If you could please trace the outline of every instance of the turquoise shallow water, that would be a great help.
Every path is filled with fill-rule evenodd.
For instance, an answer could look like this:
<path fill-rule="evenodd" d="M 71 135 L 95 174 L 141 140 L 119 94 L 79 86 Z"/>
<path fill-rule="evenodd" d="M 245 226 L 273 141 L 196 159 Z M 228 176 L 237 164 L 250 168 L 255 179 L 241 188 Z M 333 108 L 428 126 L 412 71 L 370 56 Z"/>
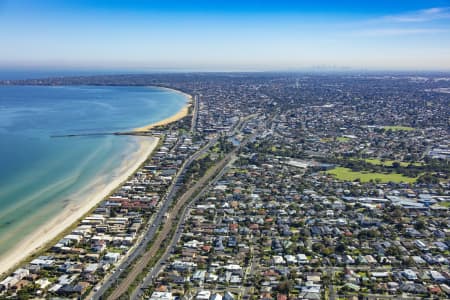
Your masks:
<path fill-rule="evenodd" d="M 0 256 L 4 254 L 29 233 L 58 213 L 71 200 L 70 196 L 89 184 L 95 178 L 102 177 L 107 178 L 121 163 L 130 151 L 136 151 L 138 146 L 135 138 L 123 136 L 97 136 L 66 138 L 52 138 L 51 135 L 122 131 L 142 126 L 165 119 L 180 110 L 186 104 L 186 98 L 181 94 L 166 89 L 143 87 L 47 87 L 25 86 L 0 86 Z"/>

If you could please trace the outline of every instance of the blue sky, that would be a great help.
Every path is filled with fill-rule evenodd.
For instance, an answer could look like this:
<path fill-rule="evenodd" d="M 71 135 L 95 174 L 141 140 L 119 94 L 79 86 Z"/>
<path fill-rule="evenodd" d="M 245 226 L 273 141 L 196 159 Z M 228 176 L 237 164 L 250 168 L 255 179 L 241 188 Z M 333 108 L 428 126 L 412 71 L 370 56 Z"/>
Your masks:
<path fill-rule="evenodd" d="M 315 68 L 342 68 L 365 69 L 450 70 L 450 1 L 417 0 L 339 1 L 255 1 L 215 1 L 211 0 L 191 1 L 129 1 L 44 0 L 26 1 L 22 0 L 0 1 L 0 67 L 31 67 L 141 70 L 168 69 L 209 70 L 297 70 Z"/>

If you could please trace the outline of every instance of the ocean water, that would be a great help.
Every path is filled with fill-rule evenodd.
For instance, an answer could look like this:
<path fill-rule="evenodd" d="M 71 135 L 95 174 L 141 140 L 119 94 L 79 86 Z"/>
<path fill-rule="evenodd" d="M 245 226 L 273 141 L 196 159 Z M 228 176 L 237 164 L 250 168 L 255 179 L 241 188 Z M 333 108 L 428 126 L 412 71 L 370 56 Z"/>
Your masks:
<path fill-rule="evenodd" d="M 108 174 L 113 174 L 131 151 L 136 151 L 139 147 L 136 138 L 125 136 L 89 136 L 57 138 L 51 136 L 58 135 L 123 131 L 142 126 L 165 119 L 180 110 L 186 104 L 186 98 L 181 94 L 169 90 L 153 87 L 90 87 L 86 86 L 54 87 L 26 86 L 0 86 L 0 257 L 13 247 L 38 226 L 43 224 L 60 211 L 71 201 L 71 196 L 97 178 L 101 177 L 108 178 Z"/>

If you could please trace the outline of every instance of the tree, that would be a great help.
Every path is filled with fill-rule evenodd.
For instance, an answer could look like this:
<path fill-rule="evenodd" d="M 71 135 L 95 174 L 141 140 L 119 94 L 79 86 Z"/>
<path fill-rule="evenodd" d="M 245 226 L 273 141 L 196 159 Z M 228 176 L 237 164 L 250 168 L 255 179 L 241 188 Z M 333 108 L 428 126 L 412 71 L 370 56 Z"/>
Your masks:
<path fill-rule="evenodd" d="M 401 255 L 400 249 L 398 247 L 394 246 L 389 246 L 391 247 L 387 248 L 385 254 L 389 256 L 393 256 L 398 257 Z"/>
<path fill-rule="evenodd" d="M 404 225 L 401 223 L 397 223 L 395 226 L 396 231 L 398 232 L 402 232 Z"/>
<path fill-rule="evenodd" d="M 418 220 L 414 225 L 415 229 L 417 230 L 421 230 L 425 229 L 426 225 L 426 223 L 422 220 Z"/>
<path fill-rule="evenodd" d="M 291 281 L 287 280 L 285 280 L 281 282 L 280 283 L 277 287 L 277 290 L 281 293 L 288 294 L 292 287 L 292 285 Z"/>
<path fill-rule="evenodd" d="M 322 254 L 326 256 L 330 256 L 334 252 L 332 247 L 327 247 L 322 250 Z"/>
<path fill-rule="evenodd" d="M 316 253 L 322 253 L 324 248 L 324 245 L 321 243 L 314 243 L 312 246 L 312 250 Z"/>
<path fill-rule="evenodd" d="M 344 253 L 346 250 L 346 246 L 345 244 L 341 242 L 342 243 L 340 243 L 336 246 L 335 251 L 338 253 Z"/>
<path fill-rule="evenodd" d="M 393 168 L 396 169 L 400 168 L 401 166 L 399 162 L 393 162 L 392 165 Z"/>

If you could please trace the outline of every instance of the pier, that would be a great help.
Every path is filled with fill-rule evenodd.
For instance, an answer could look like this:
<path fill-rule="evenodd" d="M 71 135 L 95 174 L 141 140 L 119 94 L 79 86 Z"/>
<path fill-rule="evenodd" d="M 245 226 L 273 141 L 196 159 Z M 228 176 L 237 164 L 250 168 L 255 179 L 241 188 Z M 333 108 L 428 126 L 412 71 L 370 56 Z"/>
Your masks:
<path fill-rule="evenodd" d="M 110 132 L 90 133 L 71 134 L 57 135 L 52 135 L 49 137 L 54 138 L 62 138 L 79 137 L 98 136 L 117 135 L 124 135 L 143 136 L 149 136 L 150 131 L 146 132 L 128 131 L 126 132 Z"/>

